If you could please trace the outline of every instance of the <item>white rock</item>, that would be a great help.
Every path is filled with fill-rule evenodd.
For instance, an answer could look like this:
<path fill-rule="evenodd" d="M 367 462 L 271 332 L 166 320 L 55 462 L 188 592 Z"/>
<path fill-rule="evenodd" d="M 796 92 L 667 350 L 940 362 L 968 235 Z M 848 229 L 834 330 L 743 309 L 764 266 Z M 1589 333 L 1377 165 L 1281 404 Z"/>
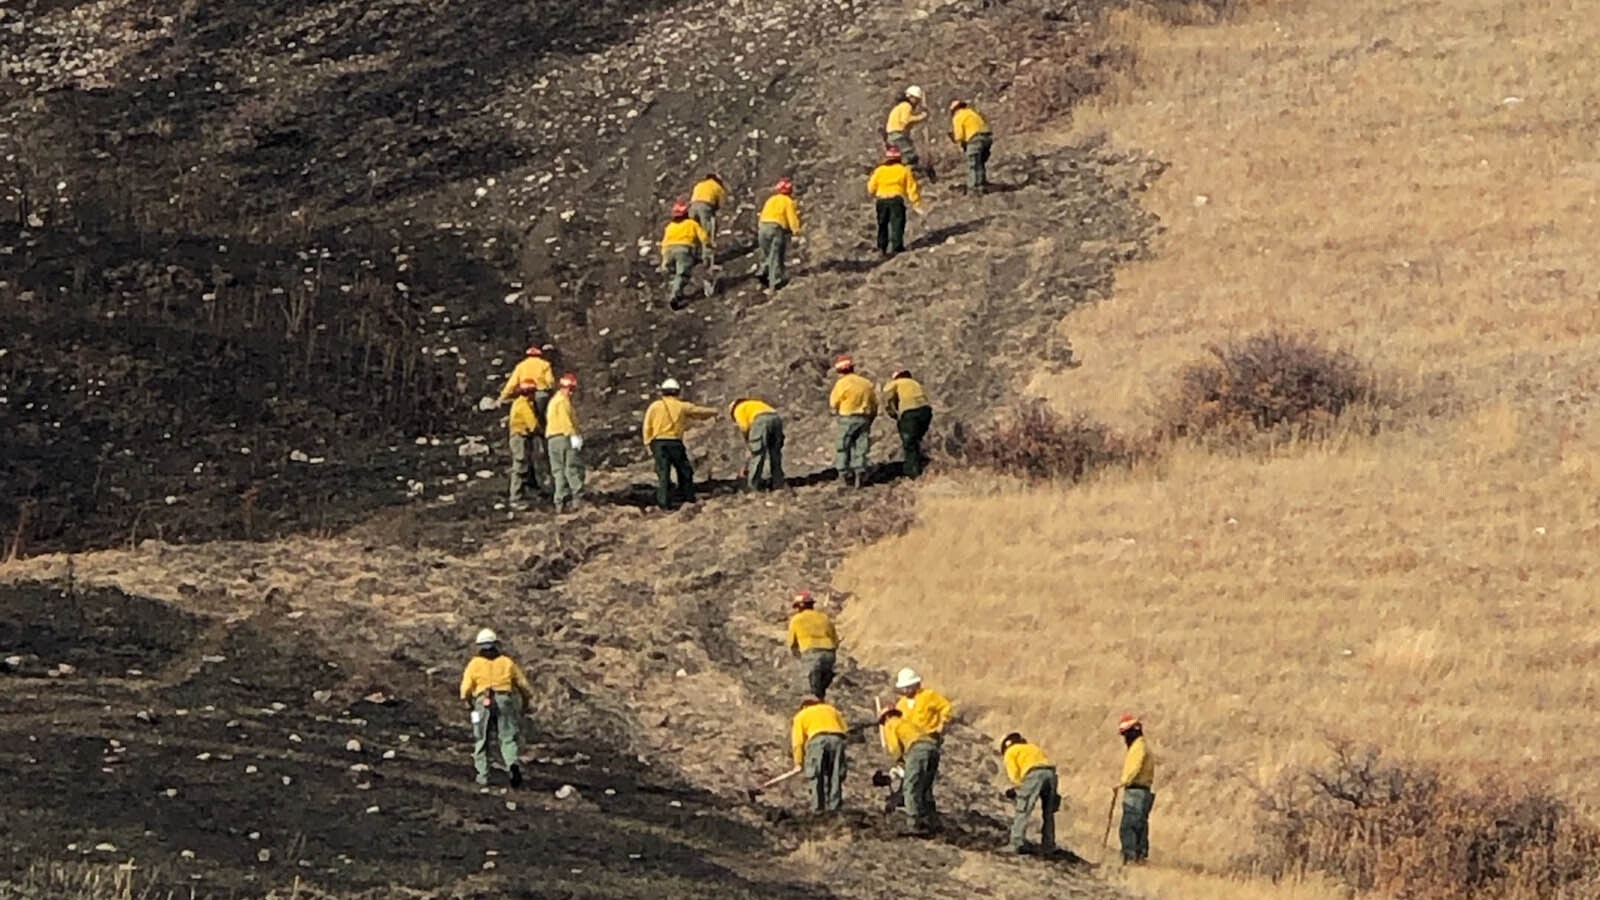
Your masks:
<path fill-rule="evenodd" d="M 309 461 L 309 455 L 300 450 L 297 449 L 292 451 L 289 455 L 290 461 L 304 463 Z"/>
<path fill-rule="evenodd" d="M 263 848 L 257 852 L 256 856 L 259 862 L 264 863 L 269 862 L 271 858 L 271 850 Z"/>
<path fill-rule="evenodd" d="M 107 842 L 103 842 L 95 845 L 94 850 L 100 852 L 117 852 L 118 848 L 114 844 Z"/>
<path fill-rule="evenodd" d="M 556 798 L 564 800 L 572 797 L 577 794 L 577 789 L 568 784 L 564 784 L 555 791 Z"/>
<path fill-rule="evenodd" d="M 184 859 L 193 859 L 197 857 L 194 851 L 188 849 L 180 850 L 180 857 Z"/>
<path fill-rule="evenodd" d="M 367 814 L 376 814 L 380 812 L 380 807 L 376 805 L 366 807 L 365 812 Z"/>
<path fill-rule="evenodd" d="M 396 751 L 392 750 L 386 750 L 382 755 L 382 759 L 387 760 L 392 760 L 396 758 Z"/>
<path fill-rule="evenodd" d="M 245 767 L 245 773 L 250 775 L 257 774 L 259 771 L 258 767 L 252 764 Z"/>
<path fill-rule="evenodd" d="M 358 753 L 362 751 L 362 745 L 360 741 L 352 738 L 346 743 L 345 747 L 346 751 Z"/>

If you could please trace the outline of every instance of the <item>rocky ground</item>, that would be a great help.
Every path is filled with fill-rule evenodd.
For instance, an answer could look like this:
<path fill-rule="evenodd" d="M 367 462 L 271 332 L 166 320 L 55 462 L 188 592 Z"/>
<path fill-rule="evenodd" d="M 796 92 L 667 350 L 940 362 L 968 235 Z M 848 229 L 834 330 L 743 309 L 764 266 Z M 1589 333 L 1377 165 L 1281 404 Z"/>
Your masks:
<path fill-rule="evenodd" d="M 796 815 L 794 795 L 748 804 L 743 786 L 786 767 L 785 728 L 798 689 L 780 648 L 784 596 L 799 583 L 821 588 L 843 551 L 903 526 L 915 508 L 889 466 L 860 494 L 831 486 L 825 399 L 831 355 L 848 349 L 880 380 L 897 363 L 918 371 L 939 404 L 938 427 L 981 424 L 1017 390 L 1021 373 L 1071 362 L 1059 315 L 1108 291 L 1116 263 L 1140 253 L 1153 225 L 1135 203 L 1156 165 L 1050 139 L 1048 127 L 1115 62 L 1086 23 L 1093 9 L 1044 4 L 797 2 L 541 4 L 299 2 L 147 5 L 29 1 L 0 11 L 6 200 L 16 211 L 0 229 L 0 516 L 21 556 L 0 574 L 0 744 L 7 795 L 22 801 L 0 830 L 12 883 L 27 883 L 55 862 L 129 863 L 158 885 L 248 896 L 295 883 L 341 895 L 410 890 L 466 896 L 768 896 L 881 893 L 905 864 L 935 873 L 926 896 L 1104 893 L 1076 859 L 1003 861 L 992 737 L 958 726 L 946 755 L 946 834 L 906 846 L 865 781 L 879 753 L 869 727 L 856 734 L 851 813 L 839 824 Z M 503 425 L 479 407 L 529 340 L 552 343 L 559 366 L 578 370 L 597 502 L 560 522 L 500 509 Z M 954 149 L 923 138 L 943 172 L 901 258 L 877 260 L 864 188 L 889 95 L 914 80 L 941 106 L 956 94 L 976 98 L 1001 134 L 988 197 L 958 193 Z M 692 440 L 709 496 L 674 516 L 645 513 L 649 477 L 636 426 L 652 383 L 670 373 L 707 403 L 760 393 L 787 413 L 795 490 L 769 498 L 734 491 L 739 441 L 720 424 Z M 468 634 L 488 622 L 506 634 L 538 685 L 529 789 L 480 793 L 470 784 L 461 712 L 451 701 Z M 707 168 L 731 184 L 721 294 L 669 309 L 652 258 L 666 204 Z M 755 209 L 773 178 L 794 173 L 808 232 L 794 255 L 794 284 L 770 295 L 748 278 Z M 837 702 L 863 723 L 887 676 L 846 665 Z"/>

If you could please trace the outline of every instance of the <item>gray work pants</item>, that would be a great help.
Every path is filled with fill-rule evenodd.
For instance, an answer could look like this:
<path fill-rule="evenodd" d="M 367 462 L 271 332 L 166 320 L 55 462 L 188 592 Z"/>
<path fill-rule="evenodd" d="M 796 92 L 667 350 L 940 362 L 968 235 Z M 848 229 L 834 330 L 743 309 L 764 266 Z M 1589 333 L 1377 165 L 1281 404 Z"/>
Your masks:
<path fill-rule="evenodd" d="M 837 811 L 842 809 L 842 788 L 847 769 L 844 734 L 817 734 L 807 742 L 803 750 L 803 774 L 812 785 L 813 811 Z"/>
<path fill-rule="evenodd" d="M 912 744 L 904 754 L 902 788 L 906 813 L 915 827 L 931 827 L 937 813 L 933 790 L 934 782 L 937 776 L 942 749 L 935 740 L 921 739 Z"/>
<path fill-rule="evenodd" d="M 873 418 L 865 415 L 840 415 L 838 421 L 835 454 L 835 467 L 840 477 L 844 478 L 848 474 L 864 475 L 867 468 L 870 451 L 870 432 Z"/>
<path fill-rule="evenodd" d="M 765 221 L 758 226 L 759 277 L 771 288 L 782 288 L 788 281 L 786 274 L 786 255 L 791 234 L 786 227 Z"/>
<path fill-rule="evenodd" d="M 802 666 L 806 674 L 807 687 L 810 693 L 820 699 L 825 699 L 826 692 L 835 677 L 836 651 L 831 649 L 813 649 L 802 652 L 801 657 Z"/>
<path fill-rule="evenodd" d="M 785 440 L 783 420 L 775 413 L 764 413 L 753 419 L 748 435 L 748 448 L 750 455 L 747 476 L 747 484 L 751 489 L 776 488 L 784 486 L 783 451 Z"/>
<path fill-rule="evenodd" d="M 553 485 L 553 501 L 558 504 L 577 499 L 582 492 L 585 476 L 585 469 L 578 450 L 572 448 L 570 435 L 557 435 L 547 438 L 547 445 Z"/>
<path fill-rule="evenodd" d="M 992 148 L 993 138 L 992 133 L 979 133 L 968 140 L 963 148 L 968 170 L 968 186 L 970 190 L 980 190 L 988 186 L 987 165 Z"/>
<path fill-rule="evenodd" d="M 684 287 L 699 259 L 699 255 L 695 248 L 683 245 L 675 245 L 667 248 L 666 253 L 667 267 L 670 274 L 668 297 L 669 301 L 676 301 L 682 296 Z"/>
<path fill-rule="evenodd" d="M 509 441 L 511 459 L 509 497 L 511 503 L 528 502 L 531 498 L 530 493 L 543 492 L 539 476 L 539 467 L 535 463 L 542 455 L 543 438 L 537 432 L 525 434 L 511 434 Z"/>
<path fill-rule="evenodd" d="M 1151 789 L 1140 787 L 1125 787 L 1123 791 L 1122 814 L 1119 832 L 1124 862 L 1143 862 L 1149 858 L 1149 837 L 1148 824 L 1155 797 Z"/>
<path fill-rule="evenodd" d="M 519 726 L 522 709 L 521 697 L 513 691 L 505 692 L 494 691 L 489 706 L 484 704 L 484 694 L 474 699 L 471 717 L 474 737 L 473 756 L 476 773 L 480 783 L 486 781 L 489 773 L 489 735 L 492 728 L 498 735 L 499 750 L 502 761 L 508 769 L 519 762 Z"/>
<path fill-rule="evenodd" d="M 1014 815 L 1011 826 L 1010 845 L 1019 850 L 1024 846 L 1027 824 L 1034 806 L 1039 805 L 1042 814 L 1041 847 L 1047 851 L 1056 847 L 1054 817 L 1061 803 L 1058 787 L 1058 779 L 1056 769 L 1050 766 L 1035 766 L 1026 773 L 1017 789 Z"/>

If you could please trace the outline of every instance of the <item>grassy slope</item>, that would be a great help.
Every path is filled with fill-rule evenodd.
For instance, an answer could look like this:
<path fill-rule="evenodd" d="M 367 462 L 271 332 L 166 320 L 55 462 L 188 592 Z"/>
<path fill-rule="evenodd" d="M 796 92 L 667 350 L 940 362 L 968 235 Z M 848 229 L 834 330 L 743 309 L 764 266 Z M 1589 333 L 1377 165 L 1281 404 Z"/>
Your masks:
<path fill-rule="evenodd" d="M 1500 768 L 1566 792 L 1591 816 L 1600 806 L 1595 769 L 1600 723 L 1574 712 L 1593 707 L 1600 636 L 1588 617 L 1597 579 L 1590 559 L 1600 528 L 1595 412 L 1597 165 L 1594 160 L 1598 22 L 1570 2 L 1469 0 L 1402 6 L 1359 0 L 1337 4 L 1265 4 L 1229 23 L 1172 29 L 1128 17 L 1117 24 L 1142 54 L 1136 77 L 1074 125 L 1149 149 L 1174 164 L 1148 198 L 1170 231 L 1153 260 L 1126 269 L 1111 300 L 1062 322 L 1088 363 L 1069 374 L 1037 377 L 1031 388 L 1065 409 L 1084 410 L 1135 433 L 1149 427 L 1151 402 L 1162 381 L 1211 342 L 1273 325 L 1314 332 L 1371 360 L 1396 389 L 1417 398 L 1444 389 L 1452 401 L 1430 415 L 1418 409 L 1385 434 L 1250 458 L 1177 450 L 1156 470 L 1112 477 L 1079 489 L 962 483 L 924 494 L 921 527 L 854 557 L 837 580 L 858 595 L 847 615 L 847 641 L 870 662 L 921 665 L 996 734 L 1016 727 L 1039 738 L 1063 761 L 1067 792 L 1079 805 L 1078 843 L 1097 842 L 1104 795 L 1120 754 L 1110 726 L 1124 709 L 1141 710 L 1165 762 L 1155 828 L 1158 863 L 1215 871 L 1246 842 L 1250 795 L 1243 782 L 1319 756 L 1326 735 L 1349 735 L 1472 772 Z M 1143 873 L 1139 881 L 1164 896 L 1241 896 L 1245 889 L 1166 872 Z"/>

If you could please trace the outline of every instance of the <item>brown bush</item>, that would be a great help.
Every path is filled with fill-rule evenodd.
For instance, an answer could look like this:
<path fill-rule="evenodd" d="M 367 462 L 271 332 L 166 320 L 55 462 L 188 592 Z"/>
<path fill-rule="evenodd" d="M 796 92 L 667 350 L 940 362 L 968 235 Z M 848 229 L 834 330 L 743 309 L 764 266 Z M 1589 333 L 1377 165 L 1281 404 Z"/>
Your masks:
<path fill-rule="evenodd" d="M 958 464 L 1036 480 L 1055 479 L 1079 480 L 1091 471 L 1110 465 L 1129 465 L 1138 457 L 1136 450 L 1102 424 L 1082 415 L 1068 419 L 1057 413 L 1040 399 L 1013 412 L 987 430 L 968 429 L 958 424 L 944 440 L 940 449 Z"/>
<path fill-rule="evenodd" d="M 1179 373 L 1176 386 L 1159 411 L 1162 436 L 1169 438 L 1196 438 L 1235 441 L 1252 439 L 1264 434 L 1281 438 L 1322 436 L 1353 405 L 1378 399 L 1368 368 L 1347 351 L 1326 349 L 1307 337 L 1275 331 L 1208 348 L 1212 358 L 1189 365 Z"/>
<path fill-rule="evenodd" d="M 1330 876 L 1357 890 L 1414 900 L 1456 900 L 1460 898 L 1502 898 L 1506 900 L 1550 900 L 1600 896 L 1600 830 L 1578 819 L 1563 802 L 1544 792 L 1492 781 L 1470 788 L 1453 784 L 1431 767 L 1386 761 L 1377 748 L 1335 743 L 1331 763 L 1289 773 L 1269 789 L 1261 789 L 1255 853 L 1244 862 L 1249 869 L 1276 879 L 1315 872 Z"/>

